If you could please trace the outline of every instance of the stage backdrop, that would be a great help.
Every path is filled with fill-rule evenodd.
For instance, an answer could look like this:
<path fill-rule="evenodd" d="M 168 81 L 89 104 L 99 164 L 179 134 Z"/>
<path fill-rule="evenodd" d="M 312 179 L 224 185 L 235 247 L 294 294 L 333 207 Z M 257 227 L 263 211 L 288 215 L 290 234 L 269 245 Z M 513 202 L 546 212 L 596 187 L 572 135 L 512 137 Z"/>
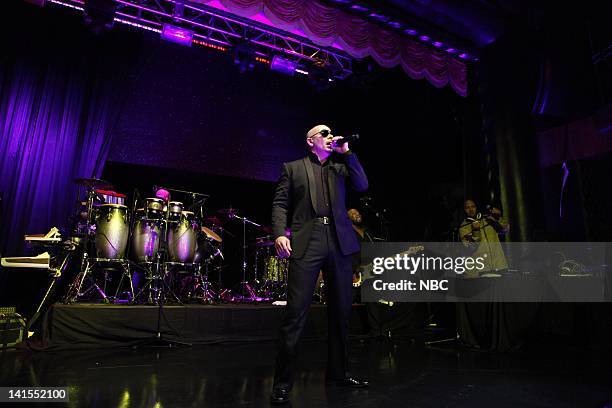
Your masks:
<path fill-rule="evenodd" d="M 14 255 L 22 251 L 24 233 L 44 233 L 52 226 L 62 227 L 73 208 L 76 195 L 76 185 L 72 181 L 77 177 L 90 177 L 100 175 L 107 157 L 112 135 L 112 127 L 117 121 L 131 57 L 121 49 L 114 46 L 122 36 L 120 32 L 107 33 L 103 36 L 95 36 L 82 28 L 74 30 L 69 36 L 64 32 L 53 30 L 59 22 L 79 22 L 79 18 L 51 21 L 48 10 L 38 9 L 33 13 L 29 5 L 16 10 L 15 18 L 22 18 L 41 31 L 39 35 L 24 26 L 18 29 L 3 26 L 0 30 L 0 38 L 13 38 L 10 42 L 5 40 L 0 62 L 0 192 L 3 198 L 0 243 L 0 253 Z"/>
<path fill-rule="evenodd" d="M 146 36 L 139 54 L 139 69 L 132 73 L 130 89 L 115 132 L 109 160 L 117 162 L 172 168 L 211 174 L 272 181 L 277 179 L 282 162 L 300 157 L 304 153 L 305 133 L 313 125 L 312 88 L 305 79 L 301 81 L 270 71 L 268 67 L 258 64 L 255 72 L 240 74 L 231 55 L 214 50 L 186 47 L 161 41 L 153 36 Z"/>

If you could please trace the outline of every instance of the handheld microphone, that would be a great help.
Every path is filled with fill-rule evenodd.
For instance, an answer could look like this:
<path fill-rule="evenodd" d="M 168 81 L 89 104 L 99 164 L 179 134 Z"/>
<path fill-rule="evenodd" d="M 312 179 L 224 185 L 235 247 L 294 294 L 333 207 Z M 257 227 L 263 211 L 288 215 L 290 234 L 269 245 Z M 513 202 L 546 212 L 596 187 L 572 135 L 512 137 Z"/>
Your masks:
<path fill-rule="evenodd" d="M 341 146 L 343 144 L 347 142 L 352 142 L 356 141 L 360 138 L 359 134 L 353 134 L 353 135 L 342 137 L 334 142 L 337 146 Z"/>

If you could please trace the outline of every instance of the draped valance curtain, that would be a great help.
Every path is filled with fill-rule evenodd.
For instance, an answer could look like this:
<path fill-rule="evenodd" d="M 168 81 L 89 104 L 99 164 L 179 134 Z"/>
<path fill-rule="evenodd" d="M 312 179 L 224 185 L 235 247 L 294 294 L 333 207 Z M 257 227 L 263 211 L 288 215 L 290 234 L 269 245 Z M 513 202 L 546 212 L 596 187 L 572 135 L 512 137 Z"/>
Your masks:
<path fill-rule="evenodd" d="M 401 64 L 404 71 L 413 79 L 425 79 L 438 88 L 449 85 L 461 96 L 467 96 L 467 71 L 465 63 L 442 51 L 436 50 L 418 42 L 343 11 L 315 0 L 194 0 L 194 2 L 205 4 L 212 7 L 221 8 L 240 16 L 250 18 L 260 14 L 264 16 L 277 27 L 288 32 L 301 33 L 320 46 L 341 48 L 354 58 L 370 56 L 379 64 L 387 69 Z"/>

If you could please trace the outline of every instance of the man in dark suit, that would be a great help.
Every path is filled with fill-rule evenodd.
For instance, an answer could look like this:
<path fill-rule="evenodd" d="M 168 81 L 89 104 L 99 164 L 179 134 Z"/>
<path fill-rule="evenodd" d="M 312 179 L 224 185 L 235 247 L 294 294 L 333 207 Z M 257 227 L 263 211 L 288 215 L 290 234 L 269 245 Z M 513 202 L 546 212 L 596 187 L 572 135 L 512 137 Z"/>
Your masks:
<path fill-rule="evenodd" d="M 277 358 L 274 383 L 271 399 L 273 403 L 287 402 L 293 383 L 297 344 L 305 323 L 319 272 L 323 269 L 327 292 L 328 322 L 328 358 L 326 378 L 329 384 L 354 387 L 366 387 L 369 383 L 352 378 L 347 371 L 347 342 L 352 300 L 352 254 L 359 251 L 359 243 L 354 232 L 345 207 L 346 181 L 358 192 L 367 190 L 368 184 L 367 177 L 355 154 L 350 151 L 347 143 L 338 146 L 335 142 L 341 137 L 334 137 L 326 125 L 317 125 L 307 132 L 306 142 L 310 152 L 305 158 L 284 164 L 275 193 L 272 209 L 272 223 L 277 254 L 282 257 L 290 257 L 287 304 L 280 330 L 280 350 Z M 288 227 L 291 232 L 291 240 L 284 234 Z"/>

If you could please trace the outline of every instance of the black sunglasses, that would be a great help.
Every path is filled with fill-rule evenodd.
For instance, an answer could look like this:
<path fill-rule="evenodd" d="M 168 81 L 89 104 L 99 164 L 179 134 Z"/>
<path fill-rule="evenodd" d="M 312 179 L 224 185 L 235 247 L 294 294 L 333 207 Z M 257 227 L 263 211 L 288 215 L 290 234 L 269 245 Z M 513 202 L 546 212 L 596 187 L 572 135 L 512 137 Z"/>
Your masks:
<path fill-rule="evenodd" d="M 318 132 L 322 137 L 327 137 L 331 132 L 330 130 L 325 129 Z"/>

